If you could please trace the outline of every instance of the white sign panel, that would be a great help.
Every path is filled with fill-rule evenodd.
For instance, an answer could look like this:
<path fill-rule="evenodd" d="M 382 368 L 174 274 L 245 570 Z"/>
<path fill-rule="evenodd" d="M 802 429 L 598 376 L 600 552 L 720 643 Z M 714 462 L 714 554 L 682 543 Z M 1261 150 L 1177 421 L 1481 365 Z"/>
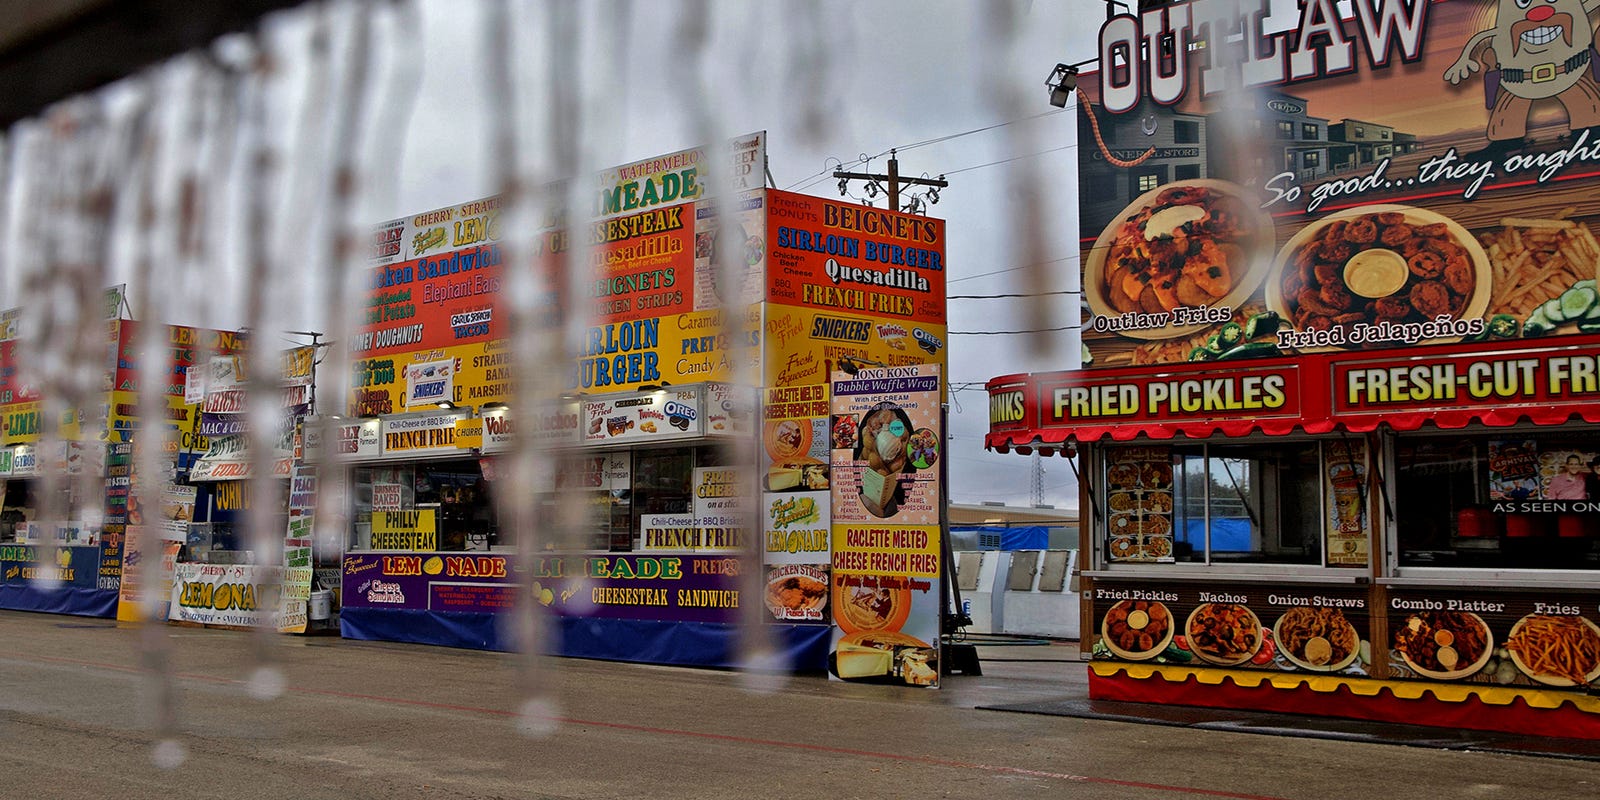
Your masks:
<path fill-rule="evenodd" d="M 460 451 L 455 442 L 456 421 L 466 417 L 466 410 L 454 410 L 447 413 L 430 414 L 381 419 L 380 431 L 383 455 L 433 455 L 455 453 Z"/>

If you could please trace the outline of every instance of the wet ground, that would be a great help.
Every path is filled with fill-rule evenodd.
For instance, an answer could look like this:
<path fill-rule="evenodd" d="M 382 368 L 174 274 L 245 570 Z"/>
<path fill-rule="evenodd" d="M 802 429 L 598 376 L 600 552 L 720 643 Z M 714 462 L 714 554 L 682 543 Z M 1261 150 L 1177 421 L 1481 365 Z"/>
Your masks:
<path fill-rule="evenodd" d="M 557 724 L 551 736 L 535 739 L 516 733 L 508 656 L 493 653 L 345 641 L 332 637 L 283 637 L 277 648 L 290 687 L 280 699 L 262 702 L 248 698 L 242 681 L 253 665 L 248 634 L 168 628 L 182 687 L 178 710 L 188 760 L 173 771 L 153 767 L 133 629 L 98 621 L 0 611 L 0 797 L 457 798 L 765 797 L 1156 798 L 1496 797 L 1589 798 L 1600 794 L 1600 767 L 1589 761 L 1246 733 L 1222 729 L 982 710 L 977 706 L 1060 703 L 1083 698 L 1085 677 L 1069 646 L 983 647 L 983 676 L 951 676 L 944 691 L 842 685 L 814 677 L 793 679 L 777 694 L 751 694 L 728 672 L 565 660 L 556 663 Z"/>

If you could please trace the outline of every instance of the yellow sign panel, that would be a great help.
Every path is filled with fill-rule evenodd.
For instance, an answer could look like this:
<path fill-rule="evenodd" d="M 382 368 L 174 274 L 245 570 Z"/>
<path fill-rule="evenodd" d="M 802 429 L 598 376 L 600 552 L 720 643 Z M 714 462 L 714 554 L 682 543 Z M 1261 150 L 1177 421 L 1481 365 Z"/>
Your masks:
<path fill-rule="evenodd" d="M 509 401 L 510 365 L 514 358 L 504 341 L 490 341 L 457 346 L 386 355 L 355 360 L 352 366 L 353 401 L 349 412 L 354 416 L 373 416 L 394 414 L 408 411 L 406 372 L 407 365 L 453 361 L 454 373 L 450 396 L 443 398 L 459 406 L 479 406 L 493 402 Z"/>
<path fill-rule="evenodd" d="M 437 550 L 437 525 L 435 509 L 419 509 L 407 511 L 372 511 L 370 548 L 377 550 L 399 550 L 432 551 Z"/>
<path fill-rule="evenodd" d="M 463 449 L 472 448 L 481 448 L 483 444 L 483 430 L 484 424 L 482 418 L 458 419 L 455 424 L 455 446 Z"/>
<path fill-rule="evenodd" d="M 832 526 L 832 569 L 835 574 L 868 574 L 936 578 L 940 578 L 940 532 L 937 526 L 904 526 L 853 524 Z"/>
<path fill-rule="evenodd" d="M 197 423 L 200 405 L 185 405 L 183 395 L 164 395 L 165 423 L 170 429 L 175 429 L 175 440 L 178 451 L 185 453 L 205 453 L 209 448 L 209 438 L 199 435 Z M 126 442 L 132 438 L 132 431 L 141 426 L 141 419 L 137 413 L 139 398 L 138 392 L 117 390 L 109 393 L 110 403 L 107 422 L 111 442 Z"/>
<path fill-rule="evenodd" d="M 45 417 L 42 401 L 30 401 L 0 406 L 0 444 L 8 445 L 37 443 L 44 435 Z M 69 410 L 63 413 L 56 427 L 57 435 L 64 441 L 82 441 L 78 413 Z"/>
<path fill-rule="evenodd" d="M 901 320 L 892 320 L 811 308 L 769 304 L 763 335 L 766 345 L 764 380 L 767 386 L 793 386 L 828 383 L 839 362 L 845 357 L 892 366 L 905 366 L 930 363 L 943 364 L 947 361 L 947 326 Z"/>
<path fill-rule="evenodd" d="M 730 380 L 741 356 L 753 363 L 758 354 L 760 305 L 752 305 L 730 326 L 720 310 L 704 310 L 660 317 L 600 324 L 589 328 L 578 360 L 575 381 L 569 388 L 590 392 L 617 392 L 635 390 L 644 384 L 681 384 Z"/>

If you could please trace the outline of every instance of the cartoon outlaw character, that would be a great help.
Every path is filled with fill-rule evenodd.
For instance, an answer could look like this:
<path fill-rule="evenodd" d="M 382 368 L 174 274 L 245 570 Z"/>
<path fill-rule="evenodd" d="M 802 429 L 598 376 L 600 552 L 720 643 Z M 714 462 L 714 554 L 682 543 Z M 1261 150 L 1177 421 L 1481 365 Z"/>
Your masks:
<path fill-rule="evenodd" d="M 1491 110 L 1486 130 L 1489 154 L 1509 151 L 1522 143 L 1534 101 L 1554 98 L 1565 107 L 1570 131 L 1600 125 L 1600 87 L 1595 80 L 1600 68 L 1594 48 L 1594 33 L 1586 15 L 1600 0 L 1499 0 L 1495 26 L 1470 37 L 1457 60 L 1445 72 L 1444 79 L 1455 86 L 1481 68 L 1475 53 L 1482 47 L 1486 105 Z"/>

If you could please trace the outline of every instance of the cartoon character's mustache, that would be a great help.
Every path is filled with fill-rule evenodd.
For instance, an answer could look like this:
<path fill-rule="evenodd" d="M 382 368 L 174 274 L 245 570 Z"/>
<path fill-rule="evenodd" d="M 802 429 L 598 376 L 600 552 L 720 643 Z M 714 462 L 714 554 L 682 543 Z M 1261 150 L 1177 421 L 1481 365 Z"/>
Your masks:
<path fill-rule="evenodd" d="M 1546 28 L 1558 27 L 1567 47 L 1572 47 L 1572 33 L 1574 22 L 1570 14 L 1563 12 L 1557 12 L 1544 19 L 1537 22 L 1525 19 L 1514 22 L 1510 28 L 1512 40 L 1512 56 L 1516 56 L 1524 42 L 1531 44 L 1543 44 L 1553 39 L 1552 35 L 1545 33 Z M 1531 33 L 1530 39 L 1543 39 L 1543 41 L 1530 41 L 1523 36 Z"/>

